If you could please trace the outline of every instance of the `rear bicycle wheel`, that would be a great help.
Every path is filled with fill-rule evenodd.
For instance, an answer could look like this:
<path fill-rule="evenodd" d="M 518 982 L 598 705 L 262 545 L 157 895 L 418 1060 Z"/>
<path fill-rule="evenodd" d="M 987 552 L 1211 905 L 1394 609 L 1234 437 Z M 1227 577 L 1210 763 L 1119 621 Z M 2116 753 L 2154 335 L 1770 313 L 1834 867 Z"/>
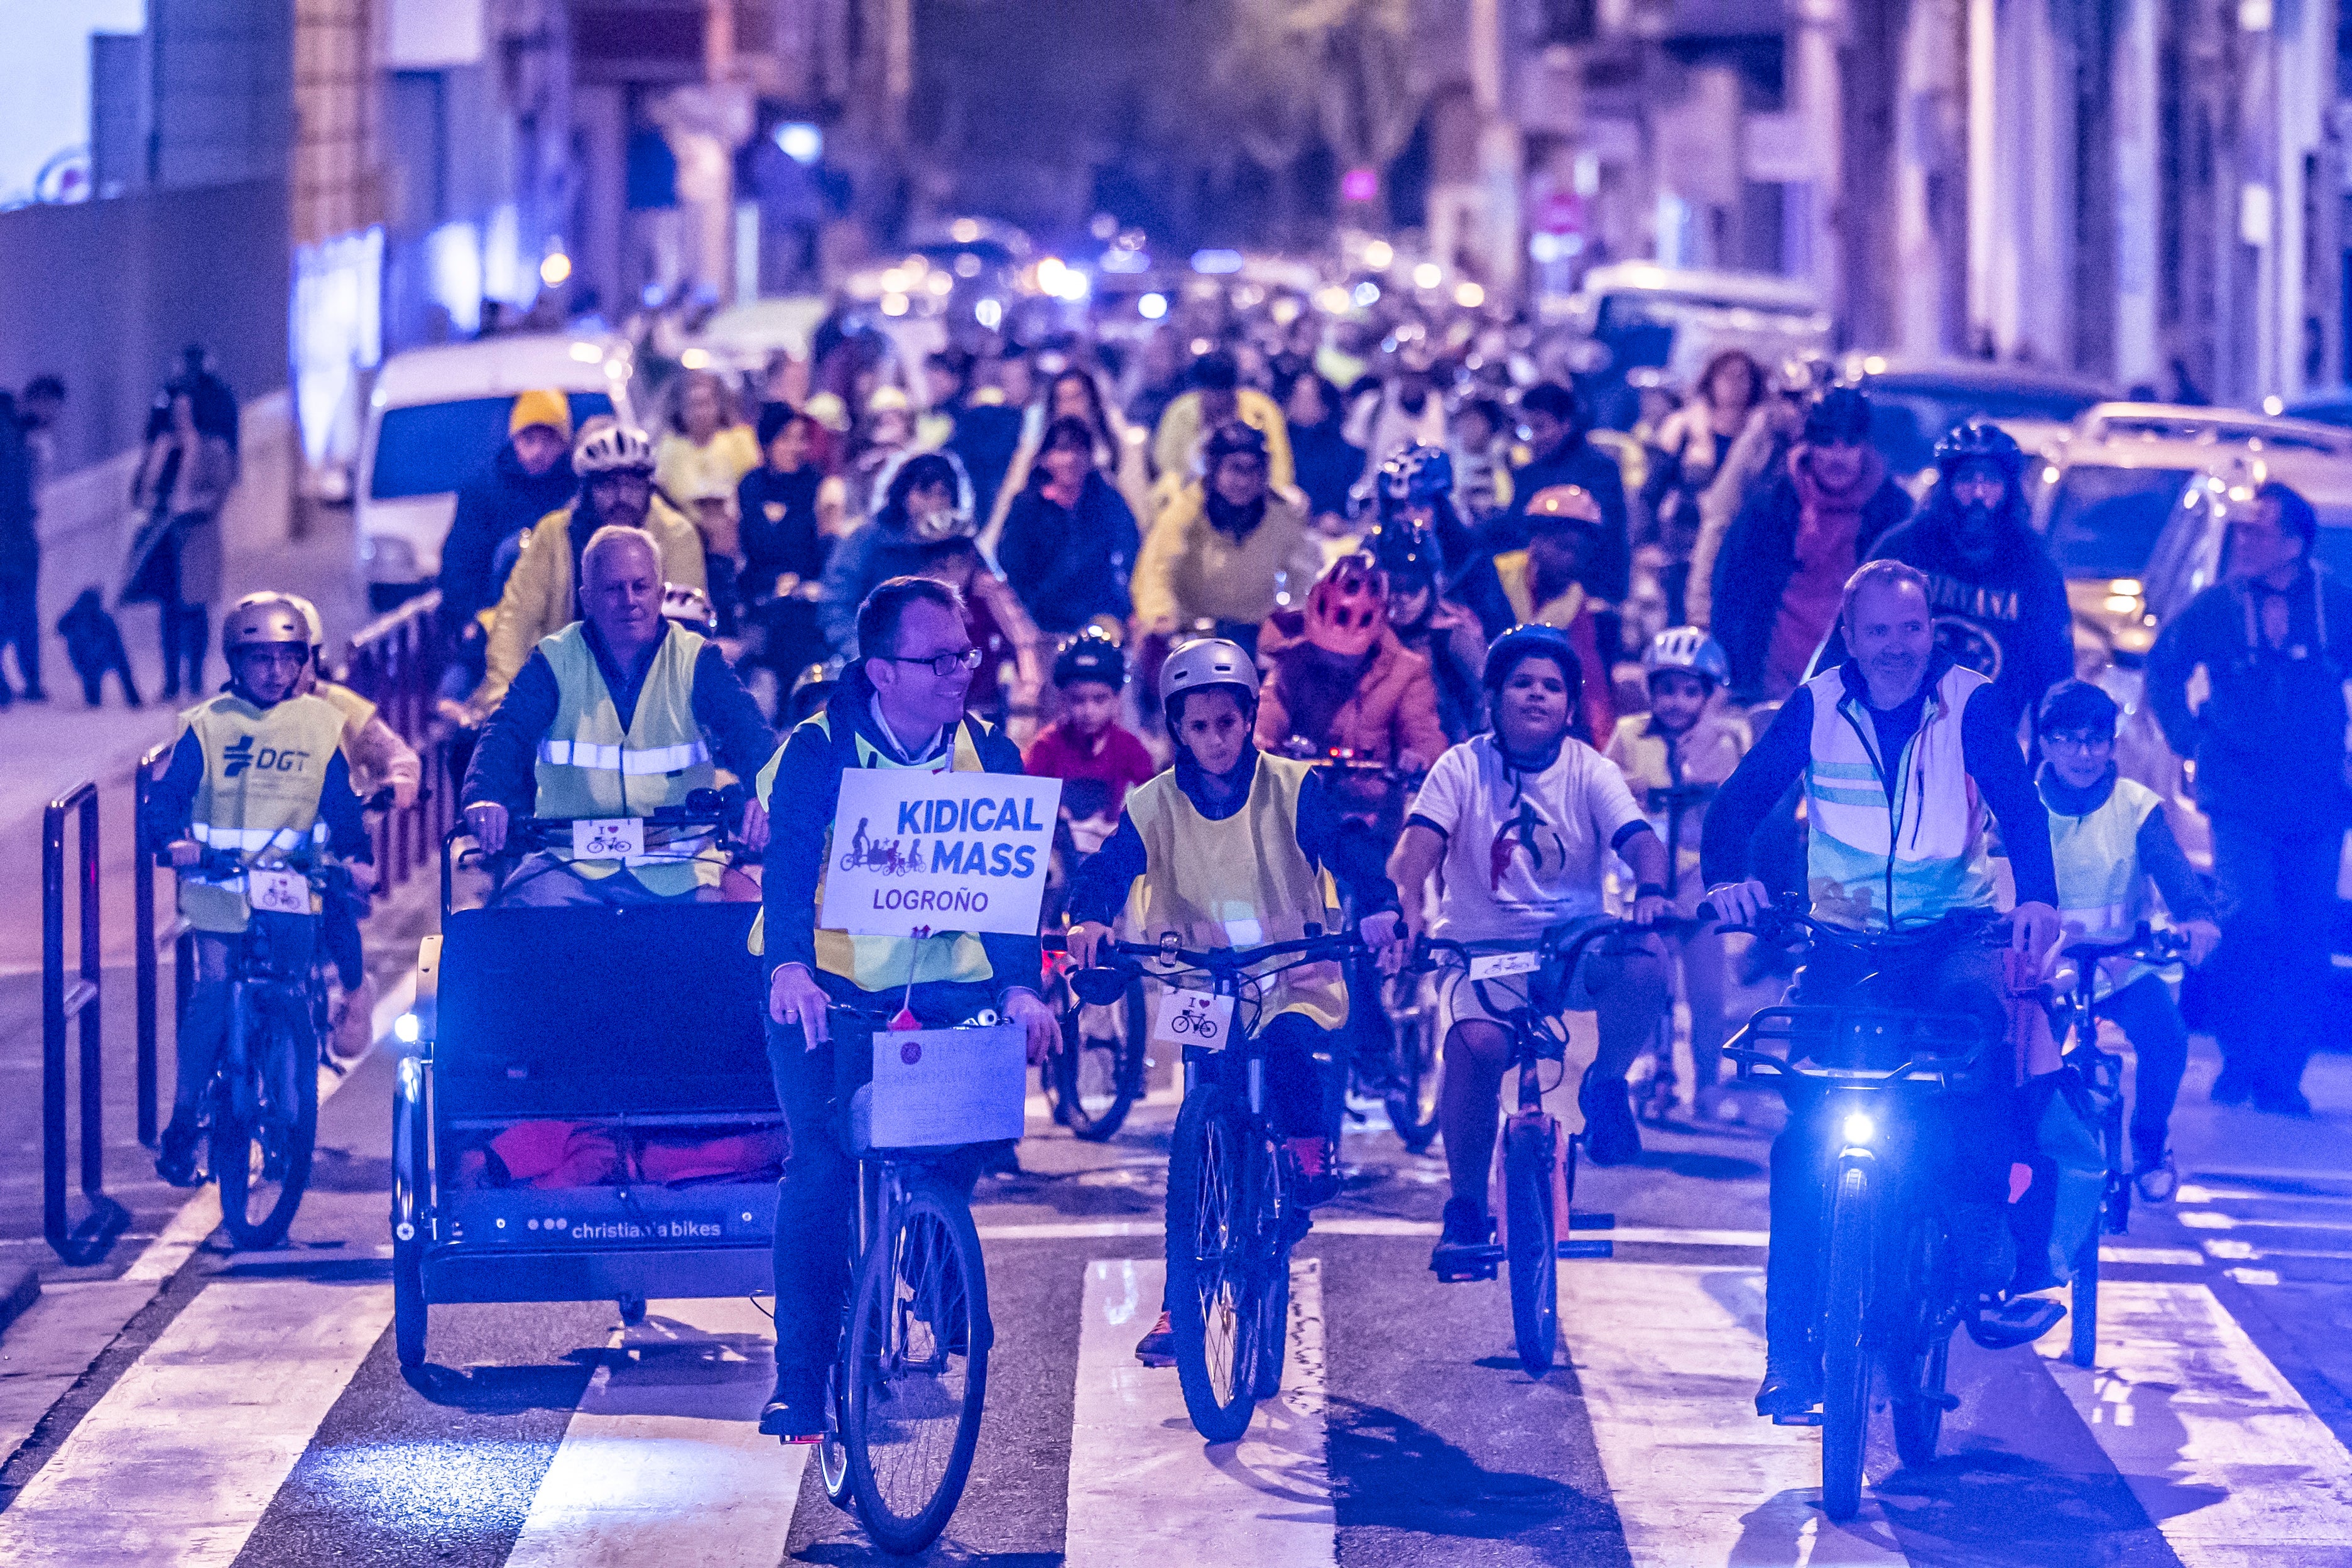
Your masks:
<path fill-rule="evenodd" d="M 987 1363 L 992 1336 L 981 1247 L 968 1209 L 955 1191 L 925 1176 L 909 1185 L 864 1262 L 855 1292 L 847 1355 L 850 1382 L 842 1432 L 859 1519 L 877 1544 L 897 1555 L 918 1552 L 937 1538 L 960 1501 L 975 1450 L 984 1400 Z"/>
<path fill-rule="evenodd" d="M 1891 1415 L 1897 1456 L 1906 1468 L 1920 1468 L 1932 1463 L 1937 1457 L 1945 1409 L 1941 1400 L 1947 1388 L 1951 1325 L 1944 1321 L 1939 1331 L 1930 1331 L 1928 1344 L 1905 1360 L 1906 1364 L 1897 1369 L 1910 1385 L 1892 1400 Z M 1934 1397 L 1914 1397 L 1910 1391 Z"/>
<path fill-rule="evenodd" d="M 1276 1178 L 1264 1135 L 1239 1095 L 1222 1085 L 1203 1083 L 1186 1098 L 1179 1115 L 1171 1155 L 1166 1237 L 1167 1296 L 1175 1363 L 1189 1416 L 1202 1437 L 1212 1443 L 1233 1442 L 1248 1428 L 1263 1381 L 1260 1346 L 1266 1331 L 1267 1234 L 1273 1220 L 1268 1184 Z"/>
<path fill-rule="evenodd" d="M 1505 1194 L 1509 1287 L 1516 1343 L 1521 1363 L 1530 1377 L 1540 1379 L 1549 1372 L 1557 1356 L 1559 1326 L 1557 1237 L 1559 1216 L 1553 1212 L 1552 1172 L 1559 1153 L 1558 1127 L 1548 1116 L 1514 1116 L 1505 1129 Z"/>
<path fill-rule="evenodd" d="M 2096 1360 L 2101 1227 L 2095 1226 L 2077 1251 L 2071 1293 L 2070 1358 L 2077 1367 L 2091 1368 Z"/>
<path fill-rule="evenodd" d="M 1062 996 L 1061 1037 L 1050 1061 L 1055 1118 L 1084 1142 L 1106 1142 L 1117 1133 L 1141 1091 L 1143 1036 L 1138 1027 L 1141 1009 L 1128 997 L 1113 1011 L 1118 1032 L 1110 1038 L 1091 1037 L 1084 1031 L 1081 1004 L 1066 987 Z"/>
<path fill-rule="evenodd" d="M 1383 1099 L 1391 1124 L 1410 1153 L 1423 1153 L 1436 1137 L 1440 1072 L 1437 1013 L 1423 978 L 1397 976 L 1385 982 L 1381 989 L 1389 1051 L 1389 1073 Z"/>
<path fill-rule="evenodd" d="M 1873 1258 L 1873 1189 L 1870 1172 L 1856 1164 L 1840 1170 L 1832 1196 L 1830 1250 L 1823 1330 L 1824 1372 L 1822 1411 L 1822 1507 L 1830 1518 L 1843 1521 L 1859 1511 L 1872 1375 L 1866 1341 Z"/>
<path fill-rule="evenodd" d="M 213 1119 L 210 1159 L 218 1182 L 224 1227 L 236 1249 L 271 1248 L 284 1238 L 306 1191 L 313 1162 L 318 1106 L 315 1040 L 299 1045 L 249 1001 L 233 1007 L 232 1026 L 247 1029 L 245 1086 L 230 1082 L 217 1100 Z M 289 1080 L 292 1104 L 284 1103 Z"/>

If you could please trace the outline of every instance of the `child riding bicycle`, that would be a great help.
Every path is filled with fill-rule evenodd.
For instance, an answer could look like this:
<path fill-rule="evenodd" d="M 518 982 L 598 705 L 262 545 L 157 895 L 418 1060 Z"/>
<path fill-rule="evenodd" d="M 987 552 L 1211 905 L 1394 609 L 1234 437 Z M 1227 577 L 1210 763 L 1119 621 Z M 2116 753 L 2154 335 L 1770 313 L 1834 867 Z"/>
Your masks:
<path fill-rule="evenodd" d="M 1400 887 L 1418 892 L 1433 874 L 1443 878 L 1433 934 L 1461 942 L 1530 945 L 1561 926 L 1601 920 L 1605 858 L 1612 850 L 1633 864 L 1640 882 L 1631 919 L 1646 926 L 1667 912 L 1665 852 L 1614 765 L 1570 733 L 1582 679 L 1582 664 L 1567 632 L 1548 626 L 1522 626 L 1507 632 L 1491 648 L 1484 673 L 1495 730 L 1441 755 L 1418 795 L 1389 869 Z M 1503 1023 L 1489 1014 L 1472 985 L 1449 986 L 1443 1005 L 1444 1076 L 1440 1111 L 1452 1187 L 1433 1268 L 1458 1249 L 1485 1247 L 1489 1240 L 1488 1177 L 1511 1042 Z M 1597 1011 L 1601 1044 L 1579 1092 L 1587 1150 L 1597 1164 L 1622 1164 L 1641 1152 L 1623 1075 L 1654 1029 L 1668 994 L 1663 956 L 1652 942 L 1597 950 L 1567 980 L 1568 1006 Z M 1407 924 L 1421 935 L 1421 903 L 1408 900 Z"/>

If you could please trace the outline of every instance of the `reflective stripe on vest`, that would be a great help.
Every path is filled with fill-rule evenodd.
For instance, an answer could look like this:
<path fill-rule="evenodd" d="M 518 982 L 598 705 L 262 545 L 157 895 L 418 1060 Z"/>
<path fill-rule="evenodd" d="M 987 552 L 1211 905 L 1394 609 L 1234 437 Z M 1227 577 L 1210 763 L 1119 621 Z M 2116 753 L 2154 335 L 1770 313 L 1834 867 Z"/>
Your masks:
<path fill-rule="evenodd" d="M 301 846 L 306 838 L 314 845 L 323 846 L 329 839 L 328 828 L 323 822 L 314 823 L 307 834 L 298 829 L 243 829 L 199 822 L 191 825 L 190 837 L 212 847 L 250 853 L 274 848 L 290 850 Z"/>
<path fill-rule="evenodd" d="M 1958 909 L 1991 907 L 1994 890 L 1986 848 L 1986 813 L 1966 768 L 1960 723 L 1969 696 L 1990 682 L 1973 671 L 1957 666 L 1946 671 L 1927 696 L 1918 730 L 1898 757 L 1879 757 L 1875 727 L 1864 703 L 1846 691 L 1841 669 L 1830 670 L 1804 683 L 1812 701 L 1811 747 L 1804 781 L 1808 823 L 1808 882 L 1813 915 L 1824 921 L 1858 929 L 1886 929 L 1890 917 L 1904 925 L 1930 921 Z"/>
<path fill-rule="evenodd" d="M 1332 888 L 1297 845 L 1298 795 L 1312 764 L 1260 753 L 1246 801 L 1233 816 L 1213 821 L 1202 815 L 1178 786 L 1171 769 L 1130 791 L 1126 809 L 1147 849 L 1146 868 L 1129 904 L 1129 920 L 1138 940 L 1149 942 L 1171 930 L 1193 949 L 1245 947 L 1299 939 L 1310 921 L 1331 932 L 1341 928 Z M 1325 1029 L 1339 1029 L 1348 1018 L 1349 996 L 1338 964 L 1324 963 L 1286 969 L 1266 986 L 1260 1025 L 1282 1012 L 1298 1012 Z"/>
<path fill-rule="evenodd" d="M 2107 799 L 2096 809 L 2081 816 L 2050 813 L 2051 837 L 2061 915 L 2070 939 L 2105 943 L 2127 937 L 2146 910 L 2145 884 L 2137 857 L 2137 835 L 2161 801 L 2152 790 L 2132 780 L 2118 777 Z"/>
<path fill-rule="evenodd" d="M 705 639 L 678 626 L 669 626 L 657 647 L 625 731 L 608 684 L 586 639 L 584 624 L 574 622 L 538 644 L 559 686 L 558 710 L 537 752 L 535 811 L 543 817 L 579 819 L 640 817 L 683 803 L 693 790 L 716 784 L 710 752 L 692 708 L 694 669 Z M 702 842 L 696 838 L 630 866 L 637 879 L 656 895 L 675 896 L 718 883 L 724 867 L 715 858 L 690 858 Z M 619 860 L 574 860 L 572 868 L 589 879 L 608 876 L 622 868 Z"/>
<path fill-rule="evenodd" d="M 233 693 L 224 693 L 188 710 L 184 722 L 203 748 L 205 770 L 191 805 L 189 837 L 212 847 L 251 855 L 325 844 L 328 836 L 317 810 L 328 767 L 341 747 L 344 716 L 331 703 L 315 696 L 291 697 L 265 710 Z M 225 934 L 245 931 L 248 920 L 241 872 L 210 879 L 190 871 L 179 878 L 179 910 L 195 929 Z"/>

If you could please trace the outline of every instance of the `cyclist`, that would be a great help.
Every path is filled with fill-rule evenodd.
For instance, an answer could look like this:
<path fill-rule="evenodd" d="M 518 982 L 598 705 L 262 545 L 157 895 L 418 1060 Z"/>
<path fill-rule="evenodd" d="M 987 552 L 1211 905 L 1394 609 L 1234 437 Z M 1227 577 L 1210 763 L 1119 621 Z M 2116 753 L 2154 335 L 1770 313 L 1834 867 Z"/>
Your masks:
<path fill-rule="evenodd" d="M 1033 987 L 1041 969 L 1037 937 L 945 931 L 920 938 L 855 935 L 816 924 L 842 774 L 853 767 L 1020 774 L 1021 757 L 1001 731 L 964 710 L 980 658 L 961 595 L 935 579 L 910 575 L 886 580 L 860 605 L 854 635 L 865 656 L 847 668 L 822 712 L 796 726 L 758 775 L 760 800 L 786 802 L 764 860 L 762 910 L 751 940 L 768 972 L 766 1049 L 791 1136 L 774 1233 L 778 1378 L 759 1429 L 787 1442 L 814 1442 L 824 1429 L 825 1369 L 835 1352 L 845 1304 L 857 1170 L 839 1135 L 849 1096 L 863 1079 L 856 1048 L 838 1049 L 827 1008 L 840 1002 L 872 1015 L 901 1005 L 929 1026 L 955 1025 L 987 1008 L 1025 1026 L 1031 1061 L 1041 1059 L 1059 1026 Z"/>
<path fill-rule="evenodd" d="M 602 528 L 588 542 L 581 560 L 584 618 L 541 640 L 485 727 L 460 792 L 465 819 L 486 855 L 502 852 L 513 814 L 582 820 L 639 817 L 684 804 L 693 790 L 716 785 L 719 766 L 748 777 L 774 749 L 773 733 L 715 642 L 665 617 L 660 555 L 652 539 L 639 530 Z M 523 905 L 621 904 L 718 900 L 727 867 L 691 838 L 618 858 L 576 858 L 542 848 L 525 858 L 507 880 L 502 899 Z M 740 836 L 748 849 L 761 849 L 769 833 L 763 806 L 748 803 Z"/>
<path fill-rule="evenodd" d="M 1484 721 L 1482 671 L 1488 639 L 1472 612 L 1444 596 L 1446 575 L 1437 537 L 1428 527 L 1402 518 L 1381 521 L 1369 540 L 1374 557 L 1389 579 L 1388 621 L 1402 645 L 1430 661 L 1436 689 L 1439 721 L 1450 743 L 1458 743 L 1480 729 Z"/>
<path fill-rule="evenodd" d="M 1396 894 L 1365 839 L 1343 833 L 1341 818 L 1311 764 L 1261 752 L 1251 742 L 1260 681 L 1247 653 L 1231 641 L 1203 637 L 1171 652 L 1160 672 L 1159 692 L 1176 746 L 1175 764 L 1130 794 L 1116 833 L 1081 869 L 1072 886 L 1069 952 L 1080 966 L 1091 966 L 1121 910 L 1145 941 L 1172 931 L 1192 948 L 1244 947 L 1297 939 L 1311 926 L 1335 931 L 1340 921 L 1326 872 L 1351 894 L 1364 941 L 1385 952 L 1397 945 Z M 1349 992 L 1337 964 L 1313 964 L 1286 970 L 1266 988 L 1261 1021 L 1272 1113 L 1312 1205 L 1337 1195 L 1338 1128 L 1346 1068 L 1339 1045 L 1349 1011 Z M 1165 1310 L 1137 1350 L 1147 1365 L 1173 1364 Z M 1333 1058 L 1328 1073 L 1318 1068 L 1318 1052 Z"/>
<path fill-rule="evenodd" d="M 1583 667 L 1575 647 L 1559 628 L 1529 625 L 1507 631 L 1490 650 L 1485 674 L 1495 725 L 1490 732 L 1444 752 L 1421 788 L 1388 869 L 1399 886 L 1416 889 L 1441 876 L 1433 935 L 1466 942 L 1529 943 L 1559 928 L 1603 919 L 1605 858 L 1612 850 L 1634 866 L 1638 883 L 1630 918 L 1646 926 L 1666 911 L 1664 851 L 1615 766 L 1570 732 Z M 1510 1045 L 1508 1030 L 1483 1006 L 1474 986 L 1452 985 L 1442 1002 L 1444 1071 L 1439 1110 L 1452 1187 L 1433 1268 L 1454 1248 L 1484 1247 L 1492 1233 L 1486 1194 Z M 1568 1005 L 1597 1012 L 1601 1046 L 1578 1094 L 1588 1152 L 1596 1163 L 1613 1165 L 1639 1157 L 1640 1142 L 1624 1074 L 1658 1024 L 1667 999 L 1664 958 L 1653 942 L 1615 943 L 1589 953 L 1567 984 Z M 1423 913 L 1413 900 L 1405 913 L 1412 936 L 1422 935 Z"/>
<path fill-rule="evenodd" d="M 1994 913 L 1984 808 L 1997 819 L 2015 878 L 2012 952 L 2036 971 L 2060 933 L 2048 818 L 2032 787 L 2010 716 L 1986 679 L 1937 648 L 1925 574 L 1898 562 L 1867 562 L 1847 579 L 1841 615 L 1849 657 L 1798 688 L 1712 803 L 1701 851 L 1709 900 L 1724 924 L 1744 924 L 1770 903 L 1771 892 L 1745 871 L 1750 839 L 1790 787 L 1801 782 L 1808 823 L 1808 884 L 1814 918 L 1861 931 L 1931 931 L 1916 946 L 1872 958 L 1826 946 L 1810 956 L 1793 991 L 1801 1003 L 1834 1003 L 1875 971 L 1882 989 L 1936 1011 L 1975 1015 L 1998 1039 L 2010 1026 L 2008 962 L 1979 939 Z M 2029 1161 L 2013 1094 L 1998 1087 L 1985 1093 L 1943 1095 L 1944 1191 L 1951 1196 L 1965 1300 L 1977 1303 L 1974 1335 L 1993 1345 L 2029 1342 L 2055 1321 L 2055 1302 L 1992 1299 L 2011 1276 L 2003 1206 L 2023 1192 L 2012 1167 Z M 1821 1161 L 1822 1099 L 1795 1113 L 1772 1147 L 1766 1320 L 1769 1361 L 1755 1403 L 1759 1415 L 1798 1416 L 1821 1401 L 1818 1297 L 1828 1167 Z"/>
<path fill-rule="evenodd" d="M 355 792 L 364 799 L 382 787 L 391 787 L 394 810 L 404 810 L 415 805 L 422 779 L 420 756 L 382 718 L 376 705 L 348 687 L 324 677 L 326 645 L 322 618 L 308 597 L 263 592 L 244 596 L 237 608 L 277 597 L 294 606 L 303 618 L 310 639 L 310 651 L 297 689 L 298 694 L 320 696 L 336 707 L 344 717 L 341 747 Z M 350 868 L 348 877 L 334 879 L 321 899 L 321 939 L 336 969 L 342 994 L 329 1036 L 330 1047 L 340 1061 L 356 1060 L 371 1046 L 375 992 L 366 969 L 359 922 L 367 910 L 373 868 Z"/>
<path fill-rule="evenodd" d="M 1332 563 L 1310 589 L 1304 610 L 1276 610 L 1259 633 L 1258 658 L 1268 672 L 1257 707 L 1255 733 L 1259 747 L 1276 752 L 1301 739 L 1315 757 L 1340 752 L 1359 760 L 1394 764 L 1410 773 L 1425 768 L 1446 746 L 1433 674 L 1426 658 L 1405 649 L 1387 623 L 1388 580 L 1370 552 L 1359 550 Z"/>
<path fill-rule="evenodd" d="M 2189 963 L 2201 965 L 2221 939 L 2209 896 L 2175 840 L 2157 794 L 2135 781 L 2119 777 L 2113 756 L 2119 710 L 2108 693 L 2086 682 L 2070 679 L 2051 689 L 2040 708 L 2040 741 L 2045 762 L 2036 780 L 2049 816 L 2061 915 L 2069 939 L 2100 945 L 2126 940 L 2148 910 L 2150 884 L 2162 895 L 2165 908 L 2188 942 Z M 2189 1031 L 2169 989 L 2157 971 L 2142 968 L 2121 978 L 2099 1012 L 2115 1020 L 2133 1047 L 2137 1061 L 2131 1129 L 2136 1188 L 2149 1202 L 2168 1202 L 2179 1184 L 2168 1141 L 2168 1124 L 2186 1064 Z"/>
<path fill-rule="evenodd" d="M 1666 879 L 1675 915 L 1694 921 L 1704 886 L 1698 874 L 1705 802 L 1660 799 L 1664 794 L 1694 785 L 1718 785 L 1732 773 L 1752 742 L 1747 723 L 1716 700 L 1728 679 L 1728 665 L 1721 647 L 1697 627 L 1679 626 L 1659 632 L 1644 651 L 1643 661 L 1651 712 L 1621 717 L 1603 753 L 1619 767 L 1653 828 L 1675 851 Z M 1726 960 L 1721 934 L 1709 923 L 1675 931 L 1666 938 L 1681 969 L 1685 999 L 1688 1006 L 1696 1114 L 1711 1120 L 1723 1105 L 1718 1081 L 1725 1026 Z"/>
<path fill-rule="evenodd" d="M 1204 445 L 1202 478 L 1172 497 L 1151 526 L 1139 552 L 1130 584 L 1136 624 L 1142 632 L 1165 637 L 1204 618 L 1248 646 L 1267 616 L 1320 573 L 1322 553 L 1307 529 L 1302 503 L 1269 484 L 1268 439 L 1251 425 L 1235 420 L 1216 428 Z"/>
<path fill-rule="evenodd" d="M 1383 460 L 1373 480 L 1378 522 L 1381 527 L 1405 527 L 1427 530 L 1442 550 L 1445 567 L 1458 571 L 1467 564 L 1475 549 L 1472 530 L 1463 521 L 1454 504 L 1455 474 L 1453 458 L 1442 447 L 1411 443 L 1399 446 Z"/>
<path fill-rule="evenodd" d="M 1608 608 L 1583 585 L 1588 569 L 1601 549 L 1605 531 L 1601 500 L 1578 485 L 1554 483 L 1530 497 L 1520 520 L 1529 542 L 1481 558 L 1451 587 L 1451 594 L 1474 613 L 1491 637 L 1517 625 L 1543 624 L 1566 630 L 1583 667 L 1596 671 L 1596 679 L 1583 683 L 1578 736 L 1592 744 L 1603 743 L 1614 726 L 1613 702 L 1607 678 L 1608 665 L 1601 658 L 1601 613 Z"/>
<path fill-rule="evenodd" d="M 1118 722 L 1120 697 L 1129 678 L 1124 652 L 1109 635 L 1091 627 L 1067 641 L 1055 658 L 1052 679 L 1061 702 L 1061 714 L 1033 741 L 1024 754 L 1024 766 L 1031 775 L 1063 779 L 1062 814 L 1072 826 L 1075 847 L 1082 855 L 1093 853 L 1115 826 L 1129 791 L 1159 771 L 1142 740 Z"/>
<path fill-rule="evenodd" d="M 179 1039 L 173 1111 L 161 1139 L 156 1172 L 173 1186 L 194 1186 L 199 1104 L 227 1029 L 232 963 L 239 938 L 257 921 L 277 953 L 297 973 L 307 965 L 314 939 L 313 921 L 301 916 L 249 910 L 243 869 L 197 868 L 206 851 L 240 853 L 247 863 L 323 848 L 344 861 L 372 863 L 373 853 L 341 747 L 345 717 L 331 702 L 297 691 L 311 649 L 310 632 L 299 609 L 281 597 L 240 604 L 224 621 L 222 641 L 232 679 L 227 690 L 187 710 L 169 763 L 143 805 L 144 828 L 179 874 L 179 909 L 194 929 L 195 983 Z M 296 1071 L 310 1069 L 308 1059 L 288 1064 Z"/>

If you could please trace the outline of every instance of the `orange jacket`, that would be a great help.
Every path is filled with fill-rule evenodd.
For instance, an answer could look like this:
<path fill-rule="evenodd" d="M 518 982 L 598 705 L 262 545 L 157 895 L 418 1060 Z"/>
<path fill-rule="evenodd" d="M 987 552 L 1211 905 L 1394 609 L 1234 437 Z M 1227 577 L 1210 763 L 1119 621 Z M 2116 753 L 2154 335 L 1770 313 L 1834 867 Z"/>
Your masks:
<path fill-rule="evenodd" d="M 1262 749 L 1278 752 L 1293 735 L 1303 735 L 1319 753 L 1344 749 L 1363 759 L 1391 763 L 1410 751 L 1426 769 L 1449 745 L 1439 717 L 1437 691 L 1429 658 L 1408 648 L 1384 626 L 1369 664 L 1355 677 L 1331 668 L 1326 657 L 1305 640 L 1303 611 L 1277 611 L 1263 625 L 1258 644 L 1259 661 L 1269 672 L 1260 696 L 1255 737 Z"/>

